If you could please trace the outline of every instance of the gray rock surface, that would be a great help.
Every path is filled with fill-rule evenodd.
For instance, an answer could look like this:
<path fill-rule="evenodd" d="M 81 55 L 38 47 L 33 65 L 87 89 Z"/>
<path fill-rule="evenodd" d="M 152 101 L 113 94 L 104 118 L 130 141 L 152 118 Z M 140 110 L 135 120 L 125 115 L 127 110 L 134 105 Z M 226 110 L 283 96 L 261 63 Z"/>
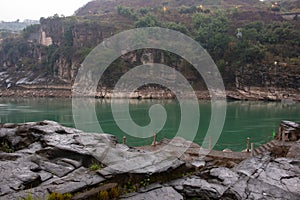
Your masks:
<path fill-rule="evenodd" d="M 216 199 L 220 198 L 226 189 L 226 187 L 220 184 L 213 183 L 209 183 L 209 182 L 197 176 L 192 176 L 187 178 L 176 180 L 170 183 L 171 187 L 172 186 L 181 193 L 188 197 L 196 197 L 201 196 L 205 199 Z"/>
<path fill-rule="evenodd" d="M 67 193 L 73 193 L 79 191 L 84 188 L 98 184 L 106 179 L 88 169 L 92 162 L 96 162 L 101 163 L 87 150 L 93 146 L 85 148 L 86 143 L 81 143 L 77 141 L 82 137 L 88 136 L 94 145 L 97 142 L 102 141 L 102 145 L 110 146 L 116 143 L 116 139 L 113 136 L 96 134 L 87 134 L 75 129 L 64 127 L 55 122 L 47 121 L 42 122 L 24 124 L 22 125 L 7 125 L 0 129 L 0 139 L 7 142 L 13 148 L 17 150 L 13 153 L 0 152 L 0 199 L 16 199 L 27 196 L 30 193 L 39 198 L 46 198 L 48 194 L 52 192 Z M 82 140 L 87 141 L 84 137 Z"/>
<path fill-rule="evenodd" d="M 121 199 L 128 200 L 152 200 L 156 199 L 167 200 L 183 200 L 183 196 L 177 192 L 171 187 L 162 187 L 157 189 L 156 189 L 143 193 L 137 193 L 130 197 L 121 198 Z"/>
<path fill-rule="evenodd" d="M 251 158 L 241 162 L 241 163 L 232 169 L 221 167 L 211 169 L 208 171 L 204 171 L 196 176 L 195 175 L 176 180 L 166 184 L 173 187 L 186 197 L 202 197 L 199 199 L 287 199 L 292 200 L 300 199 L 300 194 L 299 190 L 300 186 L 300 160 L 285 158 L 272 159 L 269 155 L 263 155 L 265 156 Z"/>
<path fill-rule="evenodd" d="M 300 140 L 298 141 L 291 146 L 288 152 L 286 157 L 293 158 L 295 158 L 300 159 L 300 152 L 299 154 L 300 150 Z"/>
<path fill-rule="evenodd" d="M 69 193 L 74 193 L 98 184 L 104 181 L 108 178 L 114 177 L 125 173 L 142 174 L 149 174 L 160 173 L 178 168 L 185 163 L 178 159 L 176 151 L 160 151 L 152 153 L 144 153 L 132 150 L 129 148 L 119 148 L 116 137 L 108 134 L 86 133 L 75 129 L 62 126 L 56 122 L 48 121 L 43 122 L 22 124 L 18 125 L 14 124 L 5 124 L 0 130 L 0 141 L 5 141 L 16 152 L 10 153 L 0 152 L 0 199 L 14 199 L 24 197 L 29 193 L 34 193 L 35 196 L 45 198 L 50 192 Z M 96 172 L 89 169 L 92 164 L 97 164 L 104 167 Z"/>

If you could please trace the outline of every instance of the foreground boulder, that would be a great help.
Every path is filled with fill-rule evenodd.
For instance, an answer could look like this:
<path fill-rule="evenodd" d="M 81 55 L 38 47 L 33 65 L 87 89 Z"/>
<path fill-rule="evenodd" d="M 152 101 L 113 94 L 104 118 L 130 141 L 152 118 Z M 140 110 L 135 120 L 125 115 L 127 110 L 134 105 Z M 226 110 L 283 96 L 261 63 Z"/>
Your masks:
<path fill-rule="evenodd" d="M 3 147 L 0 153 L 0 199 L 13 199 L 24 198 L 29 194 L 44 199 L 52 193 L 76 193 L 91 188 L 116 177 L 123 174 L 140 174 L 140 176 L 150 174 L 162 173 L 182 167 L 185 163 L 177 157 L 177 151 L 165 151 L 150 153 L 141 152 L 121 145 L 117 143 L 117 138 L 111 135 L 107 134 L 87 133 L 71 128 L 64 127 L 55 122 L 49 121 L 34 123 L 28 123 L 19 125 L 11 124 L 7 124 L 1 125 L 0 134 L 0 142 Z"/>

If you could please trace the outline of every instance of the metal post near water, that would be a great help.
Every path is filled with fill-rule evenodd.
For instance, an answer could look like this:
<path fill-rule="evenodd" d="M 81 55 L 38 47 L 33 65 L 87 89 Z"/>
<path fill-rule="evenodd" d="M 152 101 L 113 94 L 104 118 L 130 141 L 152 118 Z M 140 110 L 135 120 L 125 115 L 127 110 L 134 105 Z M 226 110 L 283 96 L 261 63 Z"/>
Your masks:
<path fill-rule="evenodd" d="M 156 142 L 157 136 L 155 132 L 154 134 L 152 146 L 156 146 Z"/>
<path fill-rule="evenodd" d="M 278 131 L 279 135 L 282 134 L 282 128 L 283 127 L 279 126 L 279 130 Z"/>
<path fill-rule="evenodd" d="M 247 153 L 251 152 L 250 151 L 250 138 L 248 136 L 247 141 Z"/>
<path fill-rule="evenodd" d="M 253 158 L 254 154 L 254 143 L 251 143 L 251 155 Z"/>
<path fill-rule="evenodd" d="M 208 146 L 209 150 L 212 150 L 212 136 L 209 136 L 209 148 Z"/>
<path fill-rule="evenodd" d="M 123 136 L 123 144 L 126 144 L 126 136 Z"/>

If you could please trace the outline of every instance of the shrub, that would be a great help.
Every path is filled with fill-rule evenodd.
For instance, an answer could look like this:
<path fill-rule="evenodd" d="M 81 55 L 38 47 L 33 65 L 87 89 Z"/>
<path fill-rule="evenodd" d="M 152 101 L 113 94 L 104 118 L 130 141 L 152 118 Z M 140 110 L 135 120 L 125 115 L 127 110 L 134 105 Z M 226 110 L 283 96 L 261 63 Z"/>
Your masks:
<path fill-rule="evenodd" d="M 100 169 L 103 168 L 100 164 L 94 163 L 88 168 L 92 171 L 95 171 Z"/>
<path fill-rule="evenodd" d="M 102 190 L 99 194 L 99 199 L 102 200 L 109 200 L 109 195 L 107 191 L 105 189 L 103 192 Z"/>
<path fill-rule="evenodd" d="M 10 153 L 14 153 L 14 149 L 13 148 L 9 146 L 7 142 L 2 142 L 0 145 L 0 153 L 2 151 L 3 152 Z"/>
<path fill-rule="evenodd" d="M 110 192 L 110 198 L 113 199 L 117 199 L 119 196 L 119 191 L 117 187 L 115 187 L 111 189 Z"/>
<path fill-rule="evenodd" d="M 34 199 L 31 194 L 27 194 L 26 198 L 21 198 L 21 200 L 34 200 Z"/>
<path fill-rule="evenodd" d="M 71 200 L 72 196 L 70 193 L 63 194 L 52 192 L 54 193 L 52 193 L 48 196 L 47 200 Z"/>

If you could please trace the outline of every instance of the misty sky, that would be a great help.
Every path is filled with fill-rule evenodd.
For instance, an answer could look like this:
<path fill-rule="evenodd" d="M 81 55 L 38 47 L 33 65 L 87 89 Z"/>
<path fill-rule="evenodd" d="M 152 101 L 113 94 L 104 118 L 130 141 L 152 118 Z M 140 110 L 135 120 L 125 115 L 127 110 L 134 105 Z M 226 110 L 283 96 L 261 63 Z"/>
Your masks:
<path fill-rule="evenodd" d="M 68 16 L 74 14 L 74 11 L 84 5 L 91 0 L 0 0 L 0 20 L 5 21 L 14 21 L 18 19 L 22 21 L 25 19 L 34 19 L 38 20 L 42 17 L 47 17 L 52 16 L 56 14 Z"/>

